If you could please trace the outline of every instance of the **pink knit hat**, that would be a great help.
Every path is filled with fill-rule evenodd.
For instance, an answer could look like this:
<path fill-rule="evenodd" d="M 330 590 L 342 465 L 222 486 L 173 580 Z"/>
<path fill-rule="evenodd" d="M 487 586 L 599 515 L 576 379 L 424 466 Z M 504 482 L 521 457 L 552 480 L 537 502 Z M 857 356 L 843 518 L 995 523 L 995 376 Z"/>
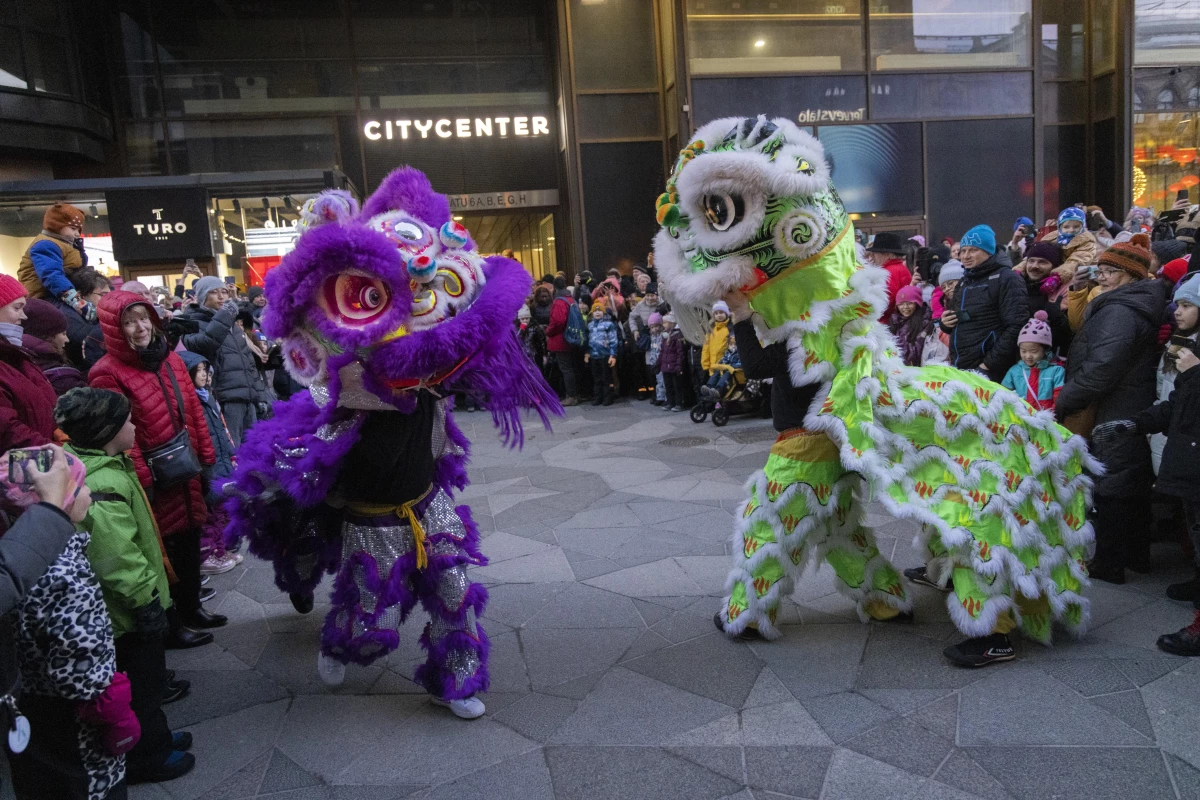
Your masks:
<path fill-rule="evenodd" d="M 663 323 L 663 316 L 657 312 L 652 312 L 648 317 L 648 325 L 650 326 L 659 325 Z"/>
<path fill-rule="evenodd" d="M 1052 331 L 1047 323 L 1048 317 L 1046 311 L 1038 310 L 1020 332 L 1018 338 L 1018 343 L 1037 343 L 1048 348 L 1052 346 Z"/>
<path fill-rule="evenodd" d="M 899 290 L 896 296 L 896 304 L 908 302 L 919 305 L 924 305 L 922 293 L 918 287 L 910 285 L 904 287 Z"/>

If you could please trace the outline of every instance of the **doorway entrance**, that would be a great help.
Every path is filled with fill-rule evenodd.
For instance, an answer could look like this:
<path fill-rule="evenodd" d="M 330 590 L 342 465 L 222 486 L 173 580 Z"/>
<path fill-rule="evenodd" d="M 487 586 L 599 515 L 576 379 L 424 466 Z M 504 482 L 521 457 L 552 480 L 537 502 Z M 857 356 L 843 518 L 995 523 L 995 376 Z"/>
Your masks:
<path fill-rule="evenodd" d="M 881 232 L 893 232 L 901 234 L 906 239 L 915 235 L 926 236 L 926 222 L 924 218 L 919 216 L 890 216 L 870 214 L 851 215 L 855 229 L 864 233 L 869 237 Z"/>
<path fill-rule="evenodd" d="M 455 215 L 455 219 L 462 222 L 471 233 L 481 256 L 505 254 L 520 262 L 536 281 L 547 274 L 552 276 L 559 269 L 555 237 L 554 211 L 545 209 L 536 211 L 489 214 L 471 214 Z"/>

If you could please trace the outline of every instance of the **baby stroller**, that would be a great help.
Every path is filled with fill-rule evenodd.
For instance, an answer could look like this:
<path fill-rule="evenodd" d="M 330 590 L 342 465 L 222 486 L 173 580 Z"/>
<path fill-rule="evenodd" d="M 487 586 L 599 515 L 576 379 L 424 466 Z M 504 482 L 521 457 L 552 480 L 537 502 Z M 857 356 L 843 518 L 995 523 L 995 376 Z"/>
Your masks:
<path fill-rule="evenodd" d="M 732 415 L 741 415 L 762 414 L 765 409 L 769 415 L 769 385 L 759 380 L 747 380 L 739 368 L 733 372 L 732 378 L 718 396 L 709 386 L 701 387 L 701 396 L 695 406 L 691 409 L 690 416 L 694 423 L 703 423 L 711 412 L 713 424 L 719 427 L 726 425 Z"/>

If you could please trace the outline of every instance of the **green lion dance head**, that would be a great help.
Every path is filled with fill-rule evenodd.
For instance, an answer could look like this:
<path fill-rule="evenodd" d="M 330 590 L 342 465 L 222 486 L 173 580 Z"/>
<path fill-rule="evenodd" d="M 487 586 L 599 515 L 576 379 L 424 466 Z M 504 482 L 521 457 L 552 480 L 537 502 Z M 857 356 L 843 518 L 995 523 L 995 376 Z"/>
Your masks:
<path fill-rule="evenodd" d="M 833 351 L 841 334 L 862 333 L 887 305 L 882 274 L 856 263 L 853 227 L 832 182 L 821 142 L 784 118 L 770 120 L 761 115 L 756 118 L 725 118 L 705 124 L 681 153 L 656 208 L 661 228 L 655 239 L 655 260 L 663 289 L 689 339 L 702 338 L 706 309 L 729 290 L 741 288 L 766 325 L 759 334 L 769 342 L 790 338 L 807 349 L 794 373 L 798 383 L 802 368 L 837 360 Z M 811 370 L 802 382 L 831 376 L 826 369 Z M 842 326 L 860 320 L 854 332 Z"/>

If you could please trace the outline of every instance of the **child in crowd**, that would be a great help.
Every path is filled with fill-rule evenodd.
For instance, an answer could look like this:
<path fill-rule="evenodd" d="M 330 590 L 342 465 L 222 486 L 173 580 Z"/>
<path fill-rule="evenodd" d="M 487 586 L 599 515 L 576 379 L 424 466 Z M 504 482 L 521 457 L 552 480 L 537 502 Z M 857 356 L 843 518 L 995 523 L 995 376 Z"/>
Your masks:
<path fill-rule="evenodd" d="M 714 365 L 707 383 L 701 390 L 701 395 L 710 400 L 718 400 L 724 396 L 730 383 L 741 368 L 741 360 L 737 349 L 735 334 L 730 330 L 725 351 L 718 363 Z"/>
<path fill-rule="evenodd" d="M 684 358 L 685 342 L 682 331 L 678 329 L 675 314 L 669 313 L 663 318 L 664 328 L 663 341 L 660 355 L 659 366 L 664 378 L 666 401 L 664 408 L 677 412 L 684 411 L 683 404 L 685 399 L 684 368 Z"/>
<path fill-rule="evenodd" d="M 896 338 L 902 359 L 907 366 L 918 367 L 928 364 L 945 363 L 948 357 L 948 349 L 936 335 L 935 324 L 930 311 L 925 305 L 921 289 L 911 285 L 900 289 L 897 294 L 897 308 L 888 323 L 889 330 Z"/>
<path fill-rule="evenodd" d="M 544 329 L 539 323 L 533 320 L 532 313 L 528 305 L 522 305 L 517 311 L 517 322 L 518 338 L 525 353 L 536 366 L 544 373 L 546 362 L 547 344 Z"/>
<path fill-rule="evenodd" d="M 607 315 L 606 304 L 603 298 L 597 298 L 591 309 L 591 321 L 588 326 L 588 351 L 584 357 L 585 363 L 590 363 L 593 382 L 594 405 L 612 405 L 614 392 L 613 383 L 613 370 L 619 345 L 616 324 Z"/>
<path fill-rule="evenodd" d="M 143 735 L 127 757 L 129 783 L 175 780 L 192 769 L 196 758 L 186 751 L 191 745 L 190 733 L 172 733 L 161 707 L 165 701 L 178 699 L 188 692 L 188 682 L 171 680 L 166 668 L 164 642 L 169 626 L 166 612 L 172 603 L 169 588 L 170 568 L 164 557 L 157 524 L 127 451 L 134 447 L 136 432 L 128 399 L 119 393 L 100 389 L 74 389 L 58 400 L 54 419 L 70 440 L 68 447 L 88 468 L 87 480 L 93 502 L 82 523 L 92 536 L 86 554 L 97 574 L 115 639 L 116 666 L 128 675 L 133 707 Z"/>
<path fill-rule="evenodd" d="M 729 323 L 729 310 L 727 304 L 723 301 L 718 301 L 712 305 L 713 319 L 712 326 L 704 342 L 701 354 L 701 368 L 709 378 L 713 370 L 727 351 L 727 344 L 731 330 Z"/>
<path fill-rule="evenodd" d="M 941 319 L 944 309 L 952 304 L 957 287 L 965 275 L 964 267 L 958 260 L 953 259 L 941 267 L 938 278 L 938 286 L 934 289 L 930 302 L 933 320 L 937 321 Z"/>
<path fill-rule="evenodd" d="M 1057 399 L 1065 383 L 1065 369 L 1060 365 L 1050 363 L 1047 357 L 1053 342 L 1046 311 L 1038 311 L 1021 330 L 1018 337 L 1020 360 L 1007 373 L 1002 382 L 1003 386 L 1017 393 L 1037 410 L 1053 410 Z"/>
<path fill-rule="evenodd" d="M 83 299 L 69 280 L 68 273 L 87 266 L 87 255 L 84 250 L 82 234 L 85 216 L 78 208 L 64 203 L 56 203 L 45 212 L 42 231 L 31 243 L 23 255 L 18 268 L 18 278 L 32 297 L 43 299 L 54 297 L 75 310 L 89 322 L 94 323 L 98 320 L 95 306 Z"/>
<path fill-rule="evenodd" d="M 646 353 L 646 365 L 655 377 L 655 393 L 651 403 L 654 407 L 664 405 L 666 400 L 664 379 L 659 368 L 659 363 L 663 341 L 663 316 L 656 311 L 650 314 L 648 318 L 648 326 L 650 338 L 649 348 Z"/>
<path fill-rule="evenodd" d="M 243 561 L 243 555 L 226 550 L 224 532 L 228 519 L 223 508 L 223 499 L 215 485 L 218 481 L 232 475 L 236 460 L 235 448 L 226 426 L 220 405 L 211 389 L 213 373 L 210 363 L 202 355 L 189 351 L 179 351 L 180 356 L 188 370 L 204 411 L 207 428 L 213 443 L 216 460 L 213 466 L 205 471 L 206 502 L 209 514 L 201 535 L 201 573 L 207 575 L 222 574 L 231 570 Z"/>
<path fill-rule="evenodd" d="M 91 537 L 86 528 L 75 533 L 52 565 L 26 593 L 15 613 L 15 642 L 21 679 L 21 694 L 9 737 L 13 786 L 18 797 L 23 799 L 100 800 L 125 797 L 125 754 L 139 742 L 139 722 L 131 711 L 130 681 L 118 669 L 112 629 L 101 590 L 87 554 Z M 76 526 L 85 520 L 91 501 L 84 464 L 61 449 L 52 446 L 53 458 L 66 460 L 70 478 L 61 508 Z M 3 473 L 3 492 L 12 504 L 24 507 L 43 500 L 29 485 L 28 474 L 37 467 L 30 461 L 22 465 L 27 482 L 9 484 L 7 468 Z"/>

